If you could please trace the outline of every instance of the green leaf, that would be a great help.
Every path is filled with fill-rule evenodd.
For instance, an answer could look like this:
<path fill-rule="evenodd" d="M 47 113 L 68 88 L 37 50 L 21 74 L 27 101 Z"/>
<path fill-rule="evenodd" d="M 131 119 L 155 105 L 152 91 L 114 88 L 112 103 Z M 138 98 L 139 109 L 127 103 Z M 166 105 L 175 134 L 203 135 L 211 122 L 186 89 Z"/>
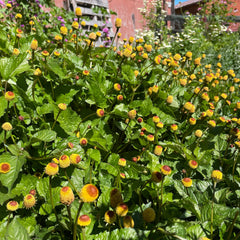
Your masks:
<path fill-rule="evenodd" d="M 37 224 L 35 217 L 36 216 L 28 216 L 30 217 L 18 218 L 19 223 L 26 229 L 29 235 L 29 236 L 33 236 L 35 232 L 35 227 Z"/>
<path fill-rule="evenodd" d="M 37 110 L 38 115 L 41 115 L 39 116 L 50 113 L 54 111 L 54 107 L 56 107 L 52 104 L 44 104 L 44 105 L 37 107 L 36 112 Z"/>
<path fill-rule="evenodd" d="M 118 175 L 118 171 L 115 167 L 108 163 L 102 162 L 100 164 L 101 169 L 109 171 L 108 172 L 108 173 L 114 176 L 117 176 Z"/>
<path fill-rule="evenodd" d="M 60 67 L 60 63 L 55 60 L 57 59 L 51 59 L 53 58 L 49 59 L 48 59 L 47 63 L 47 67 L 52 71 L 61 79 L 67 78 L 66 77 L 66 73 L 63 69 L 61 65 Z"/>
<path fill-rule="evenodd" d="M 0 99 L 0 116 L 1 118 L 4 114 L 7 108 L 7 101 L 4 96 L 1 96 Z"/>
<path fill-rule="evenodd" d="M 88 157 L 94 160 L 99 164 L 101 160 L 101 154 L 99 150 L 95 149 L 88 149 L 87 153 Z"/>
<path fill-rule="evenodd" d="M 15 217 L 12 222 L 8 225 L 7 231 L 5 237 L 5 239 L 10 240 L 30 240 L 29 234 L 28 233 L 24 226 L 21 224 L 19 220 Z"/>
<path fill-rule="evenodd" d="M 141 114 L 143 115 L 141 116 L 146 116 L 150 114 L 153 106 L 152 102 L 150 98 L 148 98 L 143 101 L 142 102 L 139 112 Z"/>
<path fill-rule="evenodd" d="M 14 183 L 18 177 L 19 172 L 20 172 L 23 165 L 26 161 L 26 160 L 24 157 L 20 156 L 14 156 L 8 153 L 2 153 L 4 154 L 0 155 L 0 163 L 6 162 L 10 164 L 11 166 L 11 168 L 9 172 L 4 174 L 0 174 L 0 180 L 3 185 L 8 188 L 9 192 L 11 190 Z"/>
<path fill-rule="evenodd" d="M 37 132 L 31 137 L 36 139 L 38 140 L 46 142 L 50 142 L 55 140 L 57 135 L 55 131 L 49 130 L 41 130 Z"/>
<path fill-rule="evenodd" d="M 127 106 L 122 103 L 117 105 L 116 105 L 113 110 L 112 113 L 113 114 L 114 114 L 121 117 L 126 118 L 127 118 L 128 114 L 127 116 L 128 110 Z"/>
<path fill-rule="evenodd" d="M 123 78 L 127 81 L 132 84 L 137 84 L 138 82 L 136 77 L 135 76 L 134 72 L 132 68 L 132 66 L 128 65 L 123 65 L 122 68 L 122 72 Z"/>

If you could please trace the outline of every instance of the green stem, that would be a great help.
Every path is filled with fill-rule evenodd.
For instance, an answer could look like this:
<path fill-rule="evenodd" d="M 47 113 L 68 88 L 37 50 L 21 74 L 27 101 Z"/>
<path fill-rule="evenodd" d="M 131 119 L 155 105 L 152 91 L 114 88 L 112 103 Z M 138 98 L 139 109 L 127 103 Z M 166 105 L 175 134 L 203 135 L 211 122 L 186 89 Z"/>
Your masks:
<path fill-rule="evenodd" d="M 9 212 L 7 224 L 7 228 L 10 222 L 11 214 L 10 210 Z"/>
<path fill-rule="evenodd" d="M 6 144 L 6 131 L 4 129 L 4 147 L 5 151 L 7 151 Z"/>
<path fill-rule="evenodd" d="M 51 130 L 53 130 L 57 120 L 61 112 L 61 111 L 60 109 L 53 124 Z"/>
<path fill-rule="evenodd" d="M 73 188 L 75 192 L 79 195 L 78 191 L 77 190 L 75 186 L 69 177 L 66 171 L 66 169 L 64 169 L 65 176 L 66 176 L 68 181 Z M 80 197 L 81 196 L 79 196 L 79 197 Z"/>
<path fill-rule="evenodd" d="M 94 115 L 96 115 L 96 113 L 92 113 L 88 115 L 80 121 L 77 127 L 77 131 L 79 131 L 80 124 L 85 120 L 90 117 Z"/>
<path fill-rule="evenodd" d="M 233 168 L 232 170 L 233 182 L 235 181 L 234 172 L 235 172 L 235 168 L 239 155 L 239 150 L 237 154 L 237 155 L 234 161 Z"/>
<path fill-rule="evenodd" d="M 83 240 L 86 240 L 86 234 L 85 227 L 82 227 L 82 232 Z"/>
<path fill-rule="evenodd" d="M 70 222 L 71 227 L 71 231 L 73 231 L 73 227 L 74 227 L 72 218 L 71 214 L 71 210 L 69 205 L 65 206 L 67 207 L 67 210 Z"/>
<path fill-rule="evenodd" d="M 81 202 L 79 205 L 79 206 L 76 217 L 74 225 L 73 234 L 73 240 L 76 240 L 77 232 L 77 223 L 80 212 L 84 203 L 85 202 Z"/>
<path fill-rule="evenodd" d="M 211 240 L 213 240 L 213 226 L 214 212 L 214 201 L 215 191 L 216 183 L 214 180 L 213 191 L 212 201 L 211 208 Z"/>

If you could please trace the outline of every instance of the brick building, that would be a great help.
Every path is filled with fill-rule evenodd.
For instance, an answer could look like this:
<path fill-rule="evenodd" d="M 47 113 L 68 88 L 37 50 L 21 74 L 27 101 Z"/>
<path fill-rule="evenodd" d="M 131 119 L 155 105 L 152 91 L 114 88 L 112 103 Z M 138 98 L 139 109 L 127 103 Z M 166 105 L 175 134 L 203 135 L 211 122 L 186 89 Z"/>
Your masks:
<path fill-rule="evenodd" d="M 175 14 L 178 15 L 182 15 L 187 13 L 194 14 L 194 15 L 198 12 L 199 6 L 200 8 L 203 3 L 204 5 L 204 1 L 202 0 L 189 0 L 182 3 L 181 2 L 175 6 Z M 231 0 L 232 2 L 232 3 L 228 5 L 229 13 L 232 15 L 236 16 L 240 16 L 240 0 Z M 231 23 L 229 27 L 232 31 L 238 31 L 240 26 L 240 23 Z M 225 0 L 215 0 L 223 3 L 225 3 Z"/>

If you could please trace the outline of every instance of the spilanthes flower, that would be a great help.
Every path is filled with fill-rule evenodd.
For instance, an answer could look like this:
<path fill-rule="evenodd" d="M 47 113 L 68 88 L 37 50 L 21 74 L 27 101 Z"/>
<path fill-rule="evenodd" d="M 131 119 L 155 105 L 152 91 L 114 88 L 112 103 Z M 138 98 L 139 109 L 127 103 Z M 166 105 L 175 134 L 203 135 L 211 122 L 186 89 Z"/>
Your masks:
<path fill-rule="evenodd" d="M 35 38 L 33 41 L 32 39 L 31 45 L 32 46 L 30 46 L 32 50 L 37 50 L 38 46 L 38 42 Z"/>
<path fill-rule="evenodd" d="M 186 57 L 191 58 L 192 56 L 192 52 L 188 51 L 186 54 Z"/>
<path fill-rule="evenodd" d="M 23 204 L 27 209 L 31 208 L 36 204 L 36 200 L 34 196 L 31 194 L 27 194 L 24 198 Z"/>
<path fill-rule="evenodd" d="M 134 119 L 135 118 L 137 113 L 136 110 L 131 110 L 128 112 L 128 116 L 130 119 Z"/>
<path fill-rule="evenodd" d="M 65 36 L 66 34 L 67 36 L 68 31 L 67 27 L 63 26 L 60 28 L 60 33 Z"/>
<path fill-rule="evenodd" d="M 120 158 L 118 162 L 118 165 L 123 166 L 123 167 L 126 166 L 126 159 L 122 158 Z"/>
<path fill-rule="evenodd" d="M 127 204 L 123 203 L 121 203 L 117 205 L 116 209 L 116 213 L 117 215 L 122 217 L 126 216 L 128 212 L 128 208 Z"/>
<path fill-rule="evenodd" d="M 6 208 L 7 206 L 7 210 L 12 211 L 16 211 L 19 207 L 19 205 L 17 201 L 10 201 L 8 202 Z"/>
<path fill-rule="evenodd" d="M 7 101 L 11 101 L 12 100 L 15 98 L 15 94 L 11 91 L 7 91 L 4 96 Z"/>
<path fill-rule="evenodd" d="M 70 160 L 71 164 L 78 164 L 81 160 L 81 158 L 79 154 L 71 154 L 70 156 Z"/>
<path fill-rule="evenodd" d="M 104 115 L 104 110 L 102 109 L 97 109 L 96 113 L 98 117 L 103 117 Z"/>
<path fill-rule="evenodd" d="M 173 60 L 179 61 L 181 59 L 181 55 L 179 54 L 175 54 L 173 58 L 175 59 Z"/>
<path fill-rule="evenodd" d="M 42 51 L 42 55 L 46 57 L 49 56 L 49 52 L 47 50 L 43 50 L 45 51 Z"/>
<path fill-rule="evenodd" d="M 82 11 L 80 7 L 78 7 L 75 9 L 75 13 L 77 17 L 83 16 L 82 15 Z"/>
<path fill-rule="evenodd" d="M 213 120 L 209 120 L 208 123 L 210 126 L 215 127 L 216 127 L 216 122 Z"/>
<path fill-rule="evenodd" d="M 118 30 L 122 25 L 122 20 L 120 18 L 116 18 L 115 22 L 115 26 Z"/>
<path fill-rule="evenodd" d="M 3 162 L 1 163 L 0 164 L 0 173 L 4 173 L 4 174 L 9 172 L 11 169 L 11 165 L 7 162 Z"/>
<path fill-rule="evenodd" d="M 80 141 L 79 141 L 81 146 L 86 146 L 88 142 L 89 141 L 85 138 L 81 138 Z"/>
<path fill-rule="evenodd" d="M 15 48 L 13 50 L 13 55 L 18 56 L 20 53 L 19 49 Z"/>
<path fill-rule="evenodd" d="M 12 126 L 11 123 L 7 122 L 6 122 L 2 124 L 2 129 L 6 131 L 11 131 L 12 130 Z"/>
<path fill-rule="evenodd" d="M 81 26 L 84 26 L 82 27 L 86 26 L 86 22 L 85 21 L 81 21 Z"/>
<path fill-rule="evenodd" d="M 119 83 L 115 83 L 114 85 L 114 89 L 117 91 L 120 91 L 121 89 L 121 85 Z"/>
<path fill-rule="evenodd" d="M 96 33 L 92 32 L 91 32 L 88 37 L 89 37 L 90 40 L 95 41 L 97 36 L 96 37 Z"/>
<path fill-rule="evenodd" d="M 211 176 L 214 182 L 218 182 L 222 180 L 223 175 L 221 171 L 219 170 L 213 170 Z"/>
<path fill-rule="evenodd" d="M 77 223 L 79 225 L 83 227 L 87 226 L 91 224 L 91 218 L 87 215 L 82 215 L 80 216 L 79 217 Z"/>
<path fill-rule="evenodd" d="M 152 172 L 152 178 L 151 178 L 153 182 L 154 182 L 158 183 L 162 181 L 162 175 L 159 171 L 156 171 Z"/>
<path fill-rule="evenodd" d="M 164 125 L 160 120 L 156 125 L 157 128 L 163 128 Z"/>
<path fill-rule="evenodd" d="M 195 131 L 195 136 L 199 138 L 202 137 L 203 133 L 202 131 L 198 129 L 198 130 Z"/>
<path fill-rule="evenodd" d="M 196 119 L 194 118 L 190 118 L 189 121 L 190 125 L 195 125 L 196 123 Z"/>
<path fill-rule="evenodd" d="M 114 211 L 108 210 L 109 211 L 105 212 L 104 217 L 105 222 L 107 222 L 109 224 L 113 224 L 116 220 L 116 215 Z"/>
<path fill-rule="evenodd" d="M 222 93 L 221 96 L 224 100 L 225 99 L 227 98 L 227 94 L 226 93 Z"/>
<path fill-rule="evenodd" d="M 210 109 L 206 110 L 206 113 L 208 117 L 212 117 L 214 113 L 214 111 Z"/>
<path fill-rule="evenodd" d="M 205 237 L 201 237 L 197 240 L 211 240 L 209 238 Z"/>
<path fill-rule="evenodd" d="M 88 70 L 84 70 L 83 73 L 83 75 L 88 76 L 90 72 Z"/>
<path fill-rule="evenodd" d="M 57 164 L 59 164 L 59 160 L 57 158 L 53 158 L 52 161 L 53 162 Z"/>
<path fill-rule="evenodd" d="M 15 15 L 15 19 L 22 19 L 22 14 L 18 13 Z"/>
<path fill-rule="evenodd" d="M 191 187 L 192 185 L 192 179 L 190 178 L 184 178 L 183 177 L 182 182 L 185 187 Z"/>
<path fill-rule="evenodd" d="M 118 101 L 123 101 L 123 95 L 118 95 L 117 98 Z"/>
<path fill-rule="evenodd" d="M 45 173 L 50 176 L 52 176 L 56 175 L 59 171 L 59 169 L 58 164 L 57 164 L 53 162 L 49 163 L 48 163 L 45 169 Z"/>
<path fill-rule="evenodd" d="M 40 69 L 38 67 L 34 72 L 35 77 L 36 76 L 40 76 L 42 73 Z"/>
<path fill-rule="evenodd" d="M 154 140 L 154 135 L 150 134 L 148 135 L 147 136 L 147 140 L 151 142 L 155 141 Z"/>
<path fill-rule="evenodd" d="M 170 175 L 171 173 L 171 168 L 169 166 L 165 165 L 164 164 L 161 168 L 161 172 L 165 175 Z"/>
<path fill-rule="evenodd" d="M 134 221 L 132 217 L 128 215 L 124 217 L 123 220 L 123 224 L 124 228 L 133 228 L 134 226 Z"/>
<path fill-rule="evenodd" d="M 95 185 L 91 184 L 89 184 L 85 185 L 81 190 L 80 193 L 80 197 L 83 202 L 91 202 L 95 201 L 98 197 L 99 195 L 99 191 L 97 187 Z"/>
<path fill-rule="evenodd" d="M 64 103 L 59 103 L 58 106 L 59 109 L 63 111 L 67 109 L 67 105 Z"/>
<path fill-rule="evenodd" d="M 74 196 L 73 192 L 71 188 L 67 186 L 66 186 L 62 188 L 61 187 L 60 194 L 60 199 L 61 203 L 62 203 L 69 206 L 74 200 Z"/>
<path fill-rule="evenodd" d="M 154 123 L 158 123 L 160 120 L 161 119 L 157 116 L 153 116 L 153 118 L 152 119 Z"/>
<path fill-rule="evenodd" d="M 61 41 L 62 40 L 62 36 L 60 35 L 56 35 L 54 39 L 57 41 Z"/>
<path fill-rule="evenodd" d="M 172 132 L 173 131 L 177 131 L 178 130 L 178 126 L 176 124 L 172 124 L 171 127 Z"/>
<path fill-rule="evenodd" d="M 70 166 L 70 160 L 68 156 L 67 155 L 63 155 L 61 156 L 60 156 L 59 160 L 59 164 L 61 168 L 68 168 L 66 167 Z"/>
<path fill-rule="evenodd" d="M 111 190 L 110 195 L 110 203 L 111 207 L 115 208 L 118 204 L 123 202 L 122 196 L 120 191 L 118 189 L 114 188 L 115 189 Z"/>
<path fill-rule="evenodd" d="M 156 214 L 154 209 L 150 207 L 151 208 L 147 208 L 143 211 L 142 215 L 145 222 L 149 223 L 154 221 L 156 217 Z"/>
<path fill-rule="evenodd" d="M 168 104 L 171 104 L 173 101 L 173 96 L 171 95 L 169 95 L 166 100 Z"/>
<path fill-rule="evenodd" d="M 120 173 L 120 177 L 124 179 L 126 178 L 126 175 L 124 173 Z"/>
<path fill-rule="evenodd" d="M 56 51 L 54 51 L 54 55 L 58 57 L 60 56 L 60 52 Z"/>
<path fill-rule="evenodd" d="M 189 164 L 190 168 L 195 169 L 199 166 L 198 165 L 197 161 L 193 160 L 191 160 L 187 163 Z"/>
<path fill-rule="evenodd" d="M 72 24 L 72 28 L 73 28 L 77 30 L 79 27 L 79 23 L 76 21 L 75 20 Z"/>
<path fill-rule="evenodd" d="M 162 55 L 157 55 L 159 56 L 156 56 L 154 60 L 156 64 L 160 65 L 159 64 L 161 63 Z"/>
<path fill-rule="evenodd" d="M 162 146 L 158 145 L 156 146 L 155 146 L 154 150 L 154 154 L 158 156 L 160 156 L 162 153 L 162 148 L 163 150 Z"/>

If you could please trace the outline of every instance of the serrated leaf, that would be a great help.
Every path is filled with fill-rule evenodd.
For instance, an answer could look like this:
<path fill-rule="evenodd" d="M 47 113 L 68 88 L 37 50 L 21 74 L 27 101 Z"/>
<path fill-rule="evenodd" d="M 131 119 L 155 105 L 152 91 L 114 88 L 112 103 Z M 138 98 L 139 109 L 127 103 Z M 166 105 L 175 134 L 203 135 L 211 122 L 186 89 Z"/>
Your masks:
<path fill-rule="evenodd" d="M 1 96 L 0 99 L 0 117 L 2 117 L 4 115 L 5 111 L 7 108 L 7 101 L 4 96 Z"/>
<path fill-rule="evenodd" d="M 55 131 L 49 130 L 41 130 L 37 132 L 31 137 L 36 139 L 38 140 L 46 142 L 50 142 L 55 140 L 57 135 Z"/>

